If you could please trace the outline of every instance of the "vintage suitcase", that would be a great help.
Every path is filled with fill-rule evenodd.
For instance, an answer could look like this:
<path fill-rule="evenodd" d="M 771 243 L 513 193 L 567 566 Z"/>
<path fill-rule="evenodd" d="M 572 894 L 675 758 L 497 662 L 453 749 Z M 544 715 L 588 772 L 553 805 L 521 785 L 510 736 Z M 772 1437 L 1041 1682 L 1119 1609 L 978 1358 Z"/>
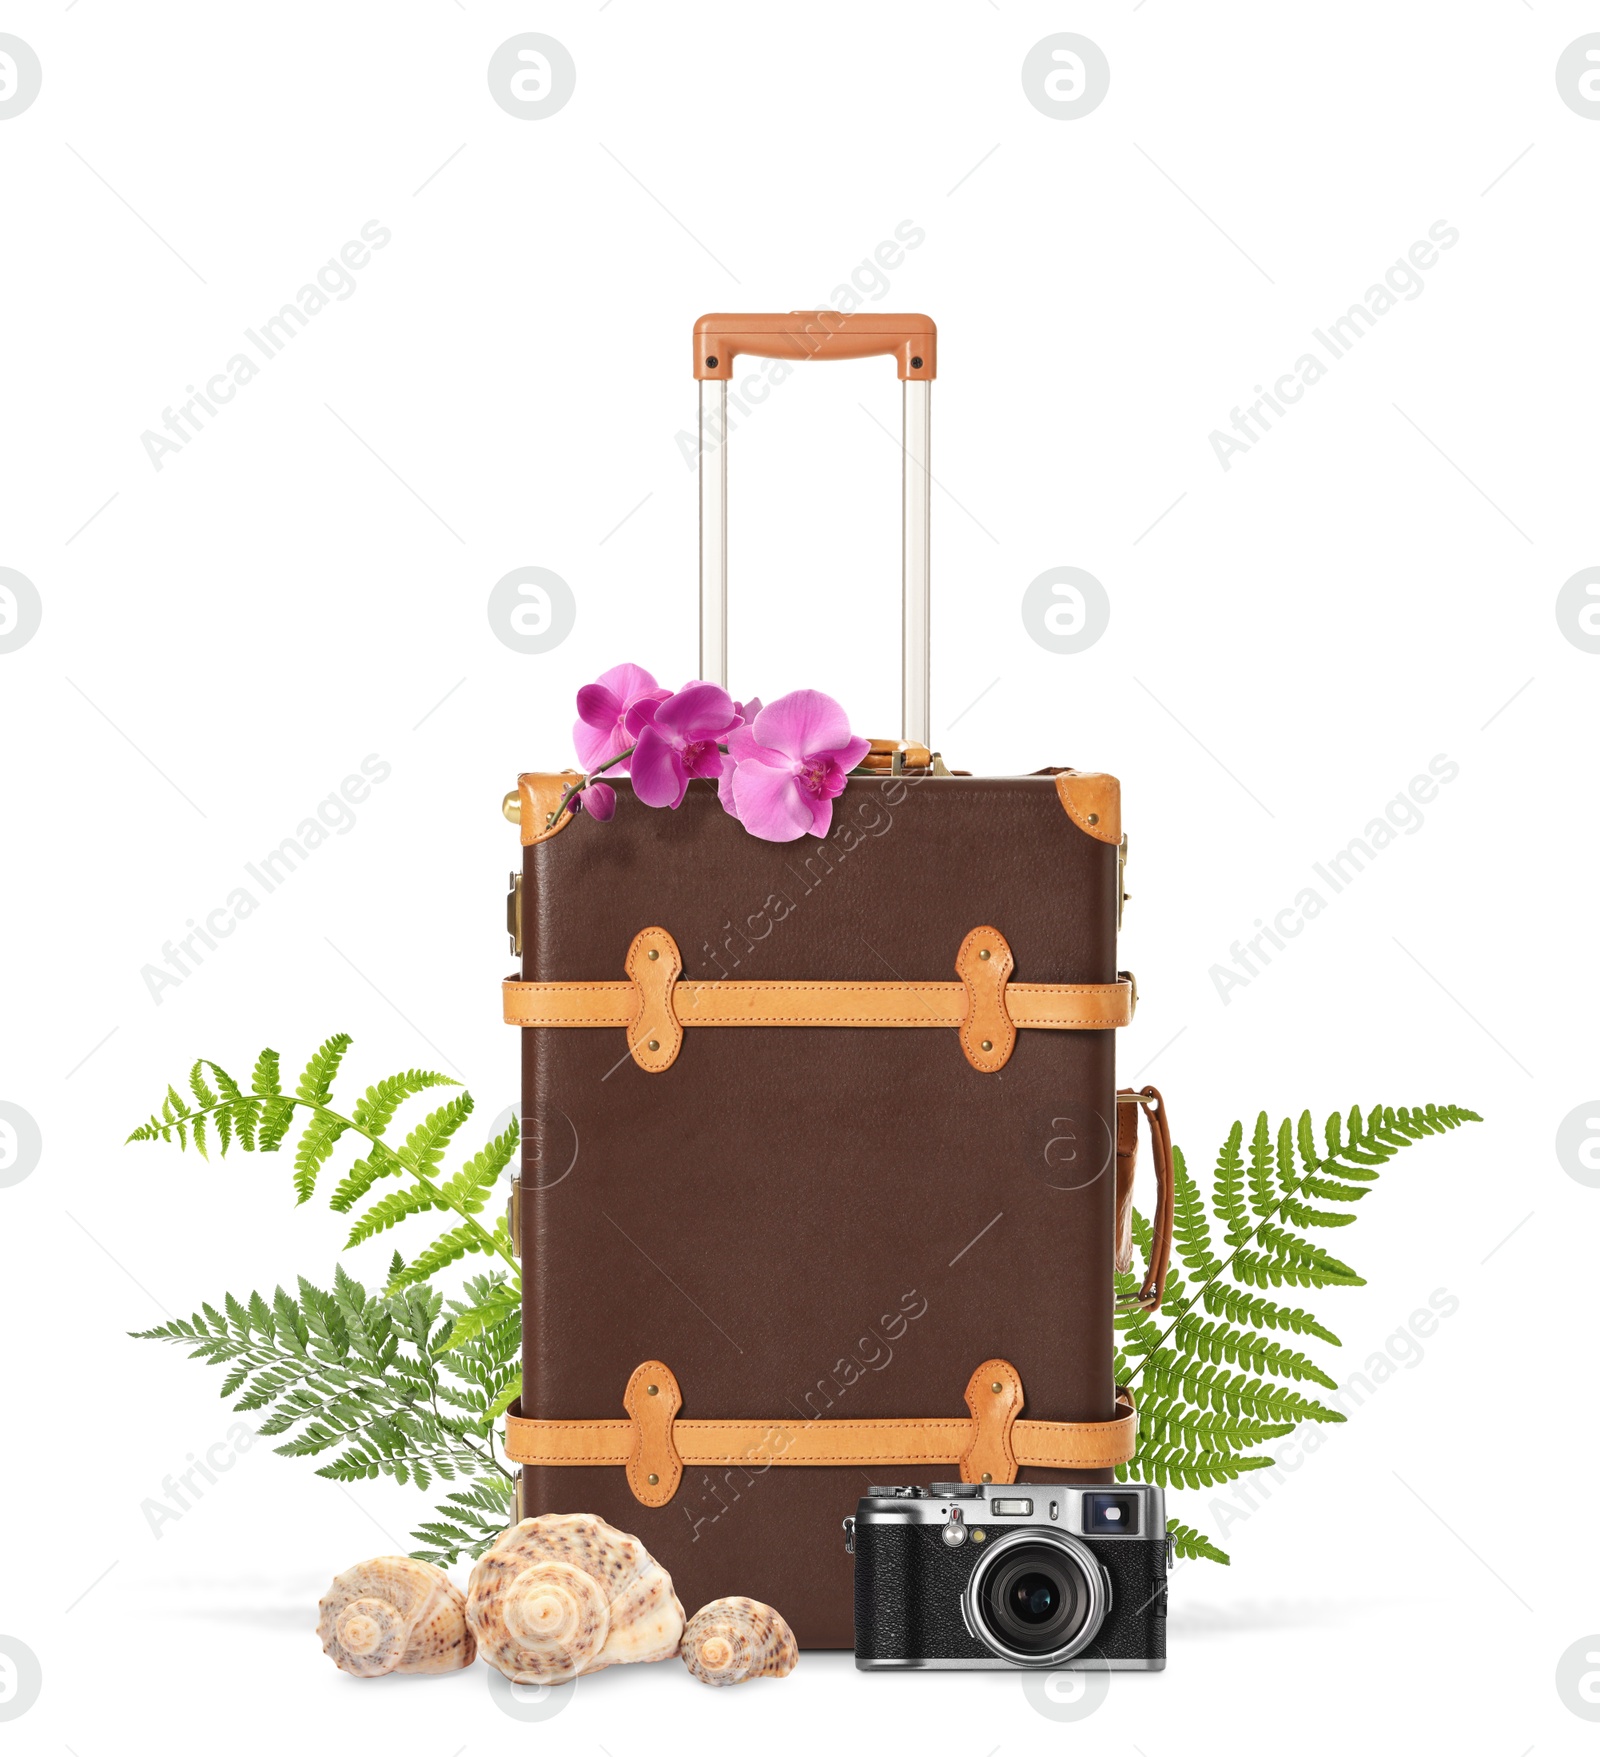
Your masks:
<path fill-rule="evenodd" d="M 713 783 L 694 780 L 678 811 L 645 809 L 620 781 L 613 822 L 555 814 L 563 776 L 525 773 L 507 803 L 524 845 L 510 911 L 522 972 L 505 984 L 504 1016 L 521 1027 L 525 1142 L 513 1219 L 525 1286 L 524 1388 L 507 1421 L 508 1455 L 521 1465 L 518 1512 L 590 1511 L 639 1536 L 669 1570 L 688 1611 L 720 1594 L 747 1594 L 778 1607 L 808 1649 L 852 1646 L 852 1574 L 840 1524 L 872 1482 L 1105 1480 L 1135 1446 L 1132 1404 L 1113 1382 L 1113 1255 L 1125 1251 L 1137 1101 L 1117 1107 L 1114 1028 L 1132 1016 L 1133 982 L 1116 968 L 1125 844 L 1116 779 L 1067 769 L 1011 778 L 951 774 L 928 748 L 929 406 L 935 327 L 923 316 L 806 314 L 703 317 L 694 328 L 702 435 L 725 435 L 727 382 L 737 353 L 801 359 L 893 354 L 904 382 L 904 738 L 879 744 L 837 802 L 830 836 L 780 845 L 757 840 L 721 809 Z M 701 456 L 702 676 L 726 684 L 726 445 Z M 1171 1232 L 1170 1141 L 1158 1096 L 1146 1088 L 1161 1177 L 1155 1247 L 1138 1303 L 1157 1304 Z"/>

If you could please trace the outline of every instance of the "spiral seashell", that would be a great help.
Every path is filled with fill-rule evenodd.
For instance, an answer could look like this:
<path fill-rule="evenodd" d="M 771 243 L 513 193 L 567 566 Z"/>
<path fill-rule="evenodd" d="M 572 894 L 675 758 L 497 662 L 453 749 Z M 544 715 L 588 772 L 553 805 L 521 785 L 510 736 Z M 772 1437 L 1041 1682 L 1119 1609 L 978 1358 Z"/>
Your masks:
<path fill-rule="evenodd" d="M 720 1687 L 762 1677 L 785 1677 L 798 1663 L 798 1648 L 792 1632 L 783 1617 L 771 1607 L 746 1597 L 726 1597 L 711 1602 L 695 1614 L 685 1629 L 679 1652 L 691 1674 L 704 1683 Z"/>
<path fill-rule="evenodd" d="M 415 1674 L 442 1673 L 472 1665 L 477 1645 L 466 1621 L 464 1596 L 439 1567 L 404 1556 L 388 1556 L 365 1561 L 338 1575 L 319 1603 L 318 1631 L 324 1650 L 341 1670 L 364 1679 L 393 1672 Z"/>
<path fill-rule="evenodd" d="M 609 1665 L 654 1662 L 678 1652 L 685 1618 L 668 1575 L 639 1541 L 590 1514 L 553 1514 L 524 1520 L 504 1532 L 474 1567 L 467 1592 L 467 1619 L 485 1659 L 514 1682 L 530 1684 L 565 1682 Z"/>

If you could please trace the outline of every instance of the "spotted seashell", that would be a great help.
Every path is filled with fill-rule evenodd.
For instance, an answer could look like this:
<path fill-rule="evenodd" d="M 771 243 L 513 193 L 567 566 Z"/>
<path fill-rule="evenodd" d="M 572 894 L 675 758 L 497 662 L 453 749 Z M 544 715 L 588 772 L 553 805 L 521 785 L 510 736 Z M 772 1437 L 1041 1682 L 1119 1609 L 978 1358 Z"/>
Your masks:
<path fill-rule="evenodd" d="M 363 1562 L 337 1576 L 319 1604 L 318 1632 L 325 1651 L 341 1670 L 359 1678 L 371 1678 L 391 1673 L 428 1674 L 457 1670 L 473 1663 L 477 1644 L 466 1622 L 464 1596 L 439 1567 L 404 1556 L 387 1556 Z"/>
<path fill-rule="evenodd" d="M 468 1587 L 467 1617 L 484 1658 L 516 1683 L 560 1683 L 613 1664 L 655 1662 L 678 1652 L 685 1618 L 668 1575 L 638 1540 L 588 1514 L 552 1514 L 523 1520 L 503 1533 L 475 1566 Z"/>
<path fill-rule="evenodd" d="M 792 1632 L 783 1617 L 771 1607 L 746 1597 L 726 1597 L 711 1602 L 695 1614 L 685 1629 L 679 1652 L 691 1674 L 704 1683 L 721 1686 L 763 1677 L 785 1677 L 798 1663 L 798 1648 Z"/>

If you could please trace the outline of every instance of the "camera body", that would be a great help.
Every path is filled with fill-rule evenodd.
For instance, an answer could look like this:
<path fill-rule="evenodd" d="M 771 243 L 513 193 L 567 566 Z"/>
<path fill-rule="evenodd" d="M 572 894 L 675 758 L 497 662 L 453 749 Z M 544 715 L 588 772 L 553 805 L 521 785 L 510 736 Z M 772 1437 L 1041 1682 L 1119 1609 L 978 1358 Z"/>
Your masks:
<path fill-rule="evenodd" d="M 1003 1668 L 1161 1670 L 1165 1667 L 1166 1585 L 1171 1556 L 1161 1488 L 1137 1484 L 1102 1486 L 938 1483 L 928 1487 L 871 1487 L 844 1528 L 855 1567 L 855 1648 L 857 1669 L 999 1669 Z"/>

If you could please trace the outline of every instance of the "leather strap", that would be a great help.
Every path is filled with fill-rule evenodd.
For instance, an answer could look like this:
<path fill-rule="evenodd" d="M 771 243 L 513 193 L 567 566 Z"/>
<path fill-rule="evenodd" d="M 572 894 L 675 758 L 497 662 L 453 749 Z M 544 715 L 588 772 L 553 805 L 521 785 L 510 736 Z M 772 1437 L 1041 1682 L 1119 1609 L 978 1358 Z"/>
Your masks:
<path fill-rule="evenodd" d="M 545 1467 L 589 1465 L 625 1467 L 634 1496 L 648 1506 L 664 1505 L 675 1493 L 684 1466 L 744 1465 L 956 1467 L 964 1481 L 1012 1482 L 1026 1468 L 1105 1469 L 1130 1461 L 1137 1446 L 1137 1421 L 1131 1389 L 1119 1387 L 1116 1417 L 1103 1422 L 1065 1422 L 1018 1419 L 1024 1401 L 1020 1377 L 1011 1363 L 998 1359 L 982 1363 L 966 1387 L 969 1418 L 762 1420 L 676 1418 L 681 1399 L 676 1378 L 662 1362 L 644 1362 L 630 1378 L 625 1396 L 629 1420 L 541 1420 L 523 1416 L 515 1403 L 506 1417 L 506 1455 L 515 1464 Z"/>
<path fill-rule="evenodd" d="M 1018 983 L 1009 980 L 1014 960 L 1003 935 L 989 926 L 968 933 L 957 956 L 958 981 L 687 981 L 678 979 L 683 960 L 667 930 L 651 926 L 635 936 L 625 960 L 628 981 L 531 982 L 509 977 L 503 984 L 504 1022 L 526 1028 L 619 1028 L 625 1030 L 634 1059 L 649 1072 L 663 1072 L 676 1059 L 683 1027 L 746 1027 L 955 1028 L 965 1056 L 979 1072 L 997 1072 L 1009 1058 L 1017 1029 L 1082 1030 L 1116 1029 L 1132 1021 L 1136 986 L 1125 972 L 1116 982 L 1097 984 Z"/>
<path fill-rule="evenodd" d="M 1118 1301 L 1123 1310 L 1153 1311 L 1160 1308 L 1169 1266 L 1174 1226 L 1174 1165 L 1170 1126 L 1160 1092 L 1151 1085 L 1137 1091 L 1126 1089 L 1118 1092 L 1115 1267 L 1124 1273 L 1132 1266 L 1132 1205 L 1138 1141 L 1138 1114 L 1142 1111 L 1149 1125 L 1157 1184 L 1152 1249 L 1144 1281 L 1138 1294 Z"/>
<path fill-rule="evenodd" d="M 672 987 L 672 1011 L 680 1027 L 787 1027 L 839 1025 L 872 1028 L 962 1027 L 968 996 L 963 983 L 896 981 L 787 982 L 678 980 Z M 621 981 L 541 983 L 509 978 L 503 982 L 504 1022 L 523 1027 L 628 1028 L 638 1008 L 634 984 Z M 1008 983 L 1003 1007 L 1013 1027 L 1033 1029 L 1114 1029 L 1130 1023 L 1133 1008 L 1131 981 L 1124 979 L 1113 983 L 1068 985 Z"/>

